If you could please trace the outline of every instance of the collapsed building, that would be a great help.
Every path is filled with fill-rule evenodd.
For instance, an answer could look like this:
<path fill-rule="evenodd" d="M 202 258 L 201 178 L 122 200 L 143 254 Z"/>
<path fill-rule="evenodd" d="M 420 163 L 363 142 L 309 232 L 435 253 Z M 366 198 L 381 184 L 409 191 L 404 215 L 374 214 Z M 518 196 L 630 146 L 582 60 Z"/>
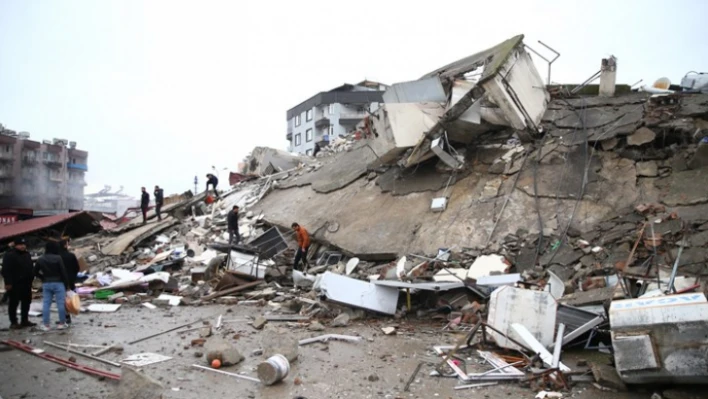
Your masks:
<path fill-rule="evenodd" d="M 294 321 L 290 333 L 275 335 L 283 341 L 299 330 L 315 331 L 344 326 L 356 317 L 432 323 L 461 336 L 455 346 L 433 345 L 436 357 L 430 376 L 454 377 L 463 382 L 455 390 L 515 380 L 540 391 L 572 390 L 572 383 L 596 382 L 620 390 L 626 384 L 707 382 L 705 325 L 708 303 L 704 294 L 708 241 L 708 195 L 705 190 L 708 164 L 708 94 L 677 90 L 655 94 L 615 89 L 616 59 L 604 60 L 600 85 L 579 90 L 545 86 L 520 35 L 495 47 L 428 73 L 418 80 L 396 84 L 383 94 L 384 105 L 360 123 L 358 132 L 332 142 L 318 157 L 297 157 L 264 147 L 254 151 L 219 202 L 206 204 L 204 194 L 184 197 L 163 211 L 171 216 L 144 226 L 138 218 L 73 242 L 85 265 L 86 279 L 77 290 L 96 311 L 115 312 L 121 306 L 256 305 L 266 310 L 248 323 L 258 332 L 269 322 Z M 571 346 L 614 350 L 611 372 L 593 364 L 591 380 L 561 361 L 561 351 Z M 308 269 L 292 270 L 294 221 L 307 228 L 313 240 Z M 242 244 L 230 245 L 226 217 L 234 205 L 239 205 Z M 361 342 L 363 337 L 329 334 L 297 341 L 286 359 L 295 361 L 299 345 L 331 340 Z M 468 374 L 468 369 L 480 365 L 468 359 L 478 354 L 494 370 Z M 204 318 L 176 329 L 204 322 L 208 331 L 191 345 L 203 346 L 213 333 Z M 223 338 L 237 331 L 223 326 L 220 314 L 214 327 Z M 173 332 L 173 328 L 127 343 L 132 344 Z M 420 369 L 418 365 L 403 391 L 408 391 Z M 383 335 L 393 335 L 398 327 L 382 327 Z M 233 341 L 221 353 L 233 353 Z M 234 363 L 245 361 L 237 350 Z"/>

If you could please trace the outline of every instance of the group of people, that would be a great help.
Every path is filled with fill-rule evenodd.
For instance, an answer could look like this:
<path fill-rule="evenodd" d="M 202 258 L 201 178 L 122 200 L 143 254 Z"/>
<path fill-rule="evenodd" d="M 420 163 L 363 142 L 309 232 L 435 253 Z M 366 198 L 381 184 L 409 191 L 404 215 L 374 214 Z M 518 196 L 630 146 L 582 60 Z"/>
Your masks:
<path fill-rule="evenodd" d="M 155 211 L 158 221 L 162 221 L 161 212 L 164 202 L 164 193 L 163 189 L 156 185 L 153 192 L 155 203 Z M 141 201 L 140 205 L 143 218 L 143 224 L 147 224 L 147 213 L 149 209 L 150 196 L 145 187 L 141 187 Z M 207 180 L 206 189 L 207 193 L 211 185 L 217 199 L 221 198 L 217 190 L 218 182 L 218 178 L 212 174 L 206 174 Z"/>
<path fill-rule="evenodd" d="M 3 259 L 2 274 L 8 299 L 8 307 L 11 330 L 37 326 L 29 320 L 29 312 L 32 299 L 32 283 L 37 276 L 42 282 L 43 305 L 41 330 L 46 331 L 51 330 L 50 319 L 50 309 L 53 301 L 57 304 L 59 318 L 56 329 L 65 329 L 71 322 L 71 316 L 66 312 L 65 299 L 67 290 L 74 290 L 77 277 L 80 267 L 77 257 L 69 250 L 69 240 L 55 241 L 47 241 L 44 254 L 34 262 L 31 255 L 27 250 L 26 242 L 23 237 L 10 244 L 10 248 L 5 254 Z M 20 318 L 19 323 L 17 315 L 18 307 L 20 308 Z"/>
<path fill-rule="evenodd" d="M 153 192 L 155 200 L 155 211 L 159 222 L 162 220 L 161 214 L 161 210 L 164 203 L 164 193 L 163 189 L 156 185 Z M 143 217 L 143 224 L 147 224 L 147 212 L 149 208 L 150 197 L 145 187 L 140 188 L 142 192 L 141 199 L 141 209 Z"/>

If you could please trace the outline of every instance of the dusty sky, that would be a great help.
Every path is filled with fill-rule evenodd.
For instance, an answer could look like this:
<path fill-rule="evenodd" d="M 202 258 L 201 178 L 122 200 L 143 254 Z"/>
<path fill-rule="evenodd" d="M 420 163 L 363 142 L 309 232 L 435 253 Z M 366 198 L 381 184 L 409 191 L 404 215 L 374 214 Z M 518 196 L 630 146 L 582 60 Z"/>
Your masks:
<path fill-rule="evenodd" d="M 601 58 L 614 54 L 618 59 L 618 82 L 631 84 L 641 79 L 649 83 L 664 75 L 677 83 L 690 70 L 708 71 L 706 1 L 615 0 L 611 1 L 453 1 L 417 2 L 360 0 L 352 2 L 302 0 L 289 2 L 94 0 L 0 0 L 0 123 L 13 130 L 30 132 L 34 140 L 68 138 L 89 152 L 88 192 L 106 185 L 125 186 L 125 191 L 139 194 L 140 186 L 162 185 L 168 194 L 192 188 L 195 174 L 199 176 L 199 190 L 203 189 L 204 175 L 216 166 L 222 180 L 254 146 L 287 147 L 285 111 L 317 92 L 366 79 L 390 83 L 414 79 L 445 64 L 484 49 L 517 34 L 526 34 L 525 43 L 550 56 L 536 41 L 541 40 L 563 54 L 553 65 L 553 82 L 581 82 L 598 70 Z M 546 62 L 536 62 L 541 75 L 546 77 Z"/>

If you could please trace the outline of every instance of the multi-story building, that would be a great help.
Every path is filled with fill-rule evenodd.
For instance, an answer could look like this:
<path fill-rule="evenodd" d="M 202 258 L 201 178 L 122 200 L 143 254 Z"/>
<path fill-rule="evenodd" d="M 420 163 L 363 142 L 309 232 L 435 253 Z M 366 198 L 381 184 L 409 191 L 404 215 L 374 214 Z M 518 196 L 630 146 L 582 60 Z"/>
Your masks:
<path fill-rule="evenodd" d="M 287 132 L 286 139 L 290 142 L 289 151 L 303 154 L 312 155 L 315 144 L 326 145 L 335 138 L 347 134 L 354 130 L 359 121 L 378 109 L 379 104 L 383 102 L 382 96 L 387 86 L 376 82 L 364 81 L 354 85 L 346 84 L 326 92 L 320 92 L 287 111 Z"/>
<path fill-rule="evenodd" d="M 40 142 L 29 140 L 29 134 L 24 132 L 17 133 L 4 129 L 0 124 L 0 210 L 16 209 L 31 210 L 34 216 L 63 213 L 72 210 L 83 210 L 85 180 L 84 175 L 88 171 L 87 164 L 88 152 L 76 149 L 76 143 L 61 139 L 47 140 Z"/>

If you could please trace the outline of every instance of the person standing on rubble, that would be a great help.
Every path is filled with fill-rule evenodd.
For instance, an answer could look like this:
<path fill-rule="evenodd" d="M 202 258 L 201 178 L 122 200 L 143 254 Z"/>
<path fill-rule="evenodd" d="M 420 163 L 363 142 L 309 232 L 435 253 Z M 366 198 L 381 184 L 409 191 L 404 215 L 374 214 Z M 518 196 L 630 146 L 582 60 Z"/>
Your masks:
<path fill-rule="evenodd" d="M 164 191 L 157 185 L 156 184 L 154 191 L 155 205 L 155 209 L 158 220 L 158 221 L 162 221 L 161 215 L 161 211 L 164 201 Z"/>
<path fill-rule="evenodd" d="M 227 225 L 229 236 L 229 245 L 235 244 L 239 244 L 240 240 L 239 228 L 238 224 L 239 210 L 239 206 L 233 206 L 232 211 L 228 213 L 227 220 Z"/>
<path fill-rule="evenodd" d="M 66 271 L 68 280 L 68 289 L 73 291 L 77 290 L 76 289 L 75 285 L 80 268 L 78 260 L 74 253 L 69 251 L 69 240 L 62 240 L 59 256 L 60 255 Z M 71 325 L 71 316 L 68 312 L 66 315 L 66 323 Z"/>
<path fill-rule="evenodd" d="M 212 187 L 215 195 L 217 199 L 221 199 L 217 190 L 218 183 L 218 179 L 215 175 L 211 174 L 207 174 L 206 191 L 208 192 L 210 184 Z"/>
<path fill-rule="evenodd" d="M 147 224 L 147 213 L 150 199 L 145 187 L 142 187 L 141 190 L 142 190 L 141 201 L 141 209 L 143 217 L 143 224 Z"/>
<path fill-rule="evenodd" d="M 310 238 L 308 233 L 306 229 L 297 223 L 293 223 L 292 227 L 296 234 L 296 239 L 298 244 L 298 248 L 295 257 L 293 267 L 294 270 L 298 270 L 297 269 L 301 259 L 304 267 L 307 268 L 307 257 L 310 245 Z"/>
<path fill-rule="evenodd" d="M 9 297 L 9 304 L 8 308 L 11 325 L 10 329 L 16 329 L 35 326 L 36 324 L 29 321 L 29 311 L 32 298 L 32 283 L 34 278 L 32 257 L 26 248 L 26 243 L 23 237 L 15 241 L 15 245 L 4 255 L 3 261 L 2 276 L 4 280 L 5 289 Z M 17 311 L 18 305 L 20 306 L 21 318 L 21 323 L 17 322 Z"/>
<path fill-rule="evenodd" d="M 39 327 L 43 331 L 48 331 L 51 329 L 50 324 L 50 310 L 53 299 L 57 305 L 59 316 L 59 323 L 56 328 L 62 330 L 67 328 L 66 321 L 66 308 L 65 299 L 66 291 L 69 286 L 69 279 L 64 264 L 60 255 L 60 247 L 58 243 L 53 241 L 47 241 L 45 248 L 45 254 L 38 259 L 34 268 L 35 275 L 42 280 L 43 294 L 43 324 Z"/>

